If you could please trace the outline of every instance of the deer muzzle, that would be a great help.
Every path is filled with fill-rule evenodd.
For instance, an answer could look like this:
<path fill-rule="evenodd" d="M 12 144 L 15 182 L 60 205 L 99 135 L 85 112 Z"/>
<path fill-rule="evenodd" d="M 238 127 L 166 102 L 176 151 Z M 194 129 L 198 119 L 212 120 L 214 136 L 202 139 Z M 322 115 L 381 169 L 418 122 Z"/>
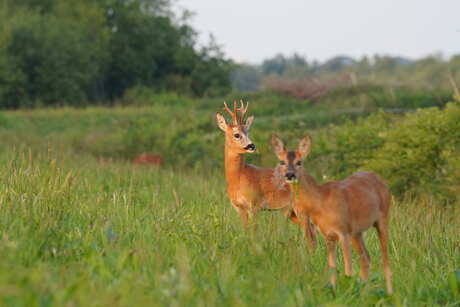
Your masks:
<path fill-rule="evenodd" d="M 252 143 L 243 148 L 246 150 L 250 152 L 254 152 L 256 148 L 256 146 Z"/>

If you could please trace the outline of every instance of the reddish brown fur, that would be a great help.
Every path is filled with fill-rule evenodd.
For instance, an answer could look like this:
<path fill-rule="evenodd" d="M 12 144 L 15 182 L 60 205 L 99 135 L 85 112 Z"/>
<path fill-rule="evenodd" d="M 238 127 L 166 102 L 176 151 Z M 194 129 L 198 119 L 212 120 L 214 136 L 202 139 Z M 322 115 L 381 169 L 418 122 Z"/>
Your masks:
<path fill-rule="evenodd" d="M 361 270 L 360 275 L 363 280 L 368 280 L 370 260 L 361 234 L 373 226 L 377 229 L 381 246 L 387 289 L 388 293 L 392 293 L 391 274 L 387 249 L 388 241 L 388 233 L 389 211 L 391 199 L 390 192 L 382 180 L 375 174 L 368 172 L 362 172 L 356 173 L 341 181 L 318 184 L 310 177 L 303 175 L 304 171 L 300 163 L 309 153 L 311 141 L 309 137 L 304 138 L 295 152 L 286 151 L 281 141 L 274 135 L 272 141 L 273 147 L 283 165 L 278 166 L 280 175 L 288 182 L 284 175 L 294 174 L 290 188 L 293 193 L 293 208 L 295 213 L 301 221 L 310 218 L 320 231 L 326 240 L 328 249 L 328 265 L 334 272 L 331 278 L 332 286 L 336 285 L 336 249 L 335 245 L 338 240 L 343 250 L 346 275 L 351 275 L 352 271 L 350 241 L 360 257 Z M 294 181 L 298 179 L 298 184 Z"/>
<path fill-rule="evenodd" d="M 140 154 L 133 158 L 132 162 L 133 164 L 144 165 L 159 166 L 163 165 L 164 162 L 161 156 L 157 154 L 149 154 L 144 152 Z"/>
<path fill-rule="evenodd" d="M 248 145 L 252 143 L 249 137 L 248 132 L 254 116 L 249 117 L 245 122 L 242 118 L 238 121 L 235 116 L 238 110 L 242 109 L 247 110 L 247 104 L 245 109 L 243 105 L 237 109 L 233 112 L 226 109 L 232 117 L 232 123 L 228 123 L 222 115 L 218 112 L 216 115 L 219 128 L 225 132 L 225 172 L 227 184 L 227 193 L 232 205 L 239 214 L 243 224 L 248 226 L 248 219 L 254 217 L 259 210 L 283 210 L 285 215 L 289 217 L 293 222 L 298 223 L 299 221 L 293 212 L 290 206 L 291 202 L 289 188 L 286 184 L 275 179 L 275 168 L 262 168 L 246 164 L 242 155 L 253 151 L 245 149 Z M 316 242 L 308 224 L 305 224 L 305 234 L 309 240 L 310 246 L 314 247 Z M 235 134 L 239 134 L 240 138 L 235 138 Z"/>

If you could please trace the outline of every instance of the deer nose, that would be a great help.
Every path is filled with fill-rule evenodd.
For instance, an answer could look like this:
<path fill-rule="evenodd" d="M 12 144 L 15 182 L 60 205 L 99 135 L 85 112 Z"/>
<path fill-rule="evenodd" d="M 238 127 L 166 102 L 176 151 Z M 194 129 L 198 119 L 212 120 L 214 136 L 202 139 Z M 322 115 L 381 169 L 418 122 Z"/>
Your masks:
<path fill-rule="evenodd" d="M 289 180 L 294 180 L 296 177 L 295 173 L 286 173 L 285 177 Z"/>
<path fill-rule="evenodd" d="M 251 143 L 252 144 L 247 145 L 245 148 L 246 150 L 250 150 L 254 151 L 256 147 L 255 146 L 255 145 Z"/>

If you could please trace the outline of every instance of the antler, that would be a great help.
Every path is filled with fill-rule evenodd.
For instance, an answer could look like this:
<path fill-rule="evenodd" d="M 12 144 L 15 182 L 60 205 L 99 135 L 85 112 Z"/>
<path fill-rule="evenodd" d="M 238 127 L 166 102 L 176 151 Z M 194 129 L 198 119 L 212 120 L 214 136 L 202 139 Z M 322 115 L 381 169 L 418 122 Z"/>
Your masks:
<path fill-rule="evenodd" d="M 238 109 L 240 112 L 240 123 L 243 124 L 244 122 L 244 115 L 246 114 L 249 104 L 247 101 L 246 106 L 244 106 L 244 104 L 243 100 L 240 100 L 241 105 Z"/>
<path fill-rule="evenodd" d="M 234 111 L 230 110 L 230 108 L 228 107 L 226 102 L 224 100 L 224 108 L 231 116 L 233 124 L 236 125 L 238 124 L 237 115 L 237 110 L 238 110 L 236 106 L 236 101 L 234 101 Z"/>
<path fill-rule="evenodd" d="M 233 103 L 233 107 L 234 111 L 230 110 L 225 101 L 224 102 L 224 108 L 231 116 L 233 124 L 236 125 L 241 124 L 241 126 L 244 122 L 244 117 L 247 111 L 249 103 L 247 101 L 246 106 L 245 106 L 243 101 L 241 99 L 240 102 L 241 104 L 239 108 L 237 107 L 237 103 L 235 100 Z M 237 115 L 239 111 L 240 115 L 240 120 L 238 124 L 238 120 Z"/>

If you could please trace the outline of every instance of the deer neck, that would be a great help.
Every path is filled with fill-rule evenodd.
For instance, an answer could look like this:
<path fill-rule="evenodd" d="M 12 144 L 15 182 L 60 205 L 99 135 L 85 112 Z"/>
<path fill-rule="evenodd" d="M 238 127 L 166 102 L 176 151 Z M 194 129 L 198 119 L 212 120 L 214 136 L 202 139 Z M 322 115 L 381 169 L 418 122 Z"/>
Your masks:
<path fill-rule="evenodd" d="M 227 184 L 230 185 L 233 183 L 238 183 L 243 170 L 245 165 L 244 158 L 242 154 L 233 152 L 226 145 L 225 150 L 225 172 L 226 176 Z"/>
<path fill-rule="evenodd" d="M 316 212 L 321 209 L 323 201 L 322 187 L 309 175 L 305 174 L 299 181 L 298 185 L 293 185 L 292 188 L 294 193 L 294 197 L 302 202 L 311 213 Z"/>

